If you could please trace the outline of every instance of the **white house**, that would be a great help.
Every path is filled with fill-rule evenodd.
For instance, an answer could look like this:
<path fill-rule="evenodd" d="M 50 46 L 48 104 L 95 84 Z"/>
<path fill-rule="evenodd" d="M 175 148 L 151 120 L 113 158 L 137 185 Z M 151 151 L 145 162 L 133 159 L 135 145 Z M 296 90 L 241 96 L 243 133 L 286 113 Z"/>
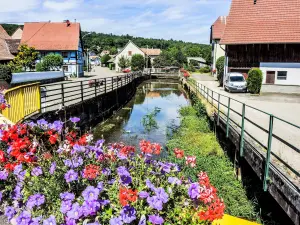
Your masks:
<path fill-rule="evenodd" d="M 11 36 L 12 39 L 21 39 L 22 38 L 23 30 L 22 31 L 21 27 L 18 27 L 15 31 Z"/>
<path fill-rule="evenodd" d="M 117 72 L 121 72 L 122 68 L 119 67 L 119 61 L 121 57 L 124 57 L 129 59 L 130 61 L 134 54 L 139 54 L 146 58 L 147 57 L 149 57 L 153 62 L 153 59 L 161 53 L 161 50 L 159 49 L 152 49 L 140 48 L 131 41 L 130 40 L 127 44 L 115 57 L 114 64 L 115 62 L 115 69 Z"/>
<path fill-rule="evenodd" d="M 71 75 L 79 77 L 84 75 L 83 64 L 84 66 L 83 47 L 81 35 L 80 23 L 72 23 L 67 20 L 63 22 L 39 22 L 25 23 L 24 26 L 21 44 L 27 44 L 28 46 L 35 47 L 36 50 L 40 52 L 40 58 L 50 53 L 61 54 L 63 58 L 63 69 L 66 76 L 71 76 Z"/>
<path fill-rule="evenodd" d="M 225 45 L 220 45 L 220 41 L 222 37 L 226 26 L 226 22 L 227 18 L 226 16 L 220 16 L 213 24 L 211 27 L 211 31 L 210 42 L 212 46 L 212 70 L 216 72 L 216 63 L 219 57 L 225 56 Z M 215 72 L 214 74 L 214 75 L 218 73 Z"/>

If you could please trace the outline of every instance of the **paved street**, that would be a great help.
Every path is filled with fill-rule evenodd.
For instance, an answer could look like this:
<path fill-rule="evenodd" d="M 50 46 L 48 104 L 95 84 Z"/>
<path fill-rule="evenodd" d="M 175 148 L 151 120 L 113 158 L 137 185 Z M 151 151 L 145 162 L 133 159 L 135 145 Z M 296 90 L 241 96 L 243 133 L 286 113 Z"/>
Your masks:
<path fill-rule="evenodd" d="M 254 107 L 295 124 L 299 126 L 300 124 L 300 99 L 299 95 L 278 94 L 264 94 L 260 96 L 254 96 L 248 93 L 247 94 L 241 93 L 229 93 L 224 91 L 223 87 L 219 87 L 218 83 L 213 77 L 205 75 L 195 74 L 193 76 L 199 83 L 204 85 L 213 91 L 232 98 L 248 105 Z M 273 136 L 272 151 L 275 154 L 299 172 L 300 172 L 300 154 L 295 151 L 275 138 Z M 300 129 L 298 129 L 280 121 L 278 119 L 274 119 L 274 124 L 273 133 L 279 137 L 295 146 L 296 148 L 300 149 Z M 251 108 L 247 107 L 245 115 L 248 118 L 268 131 L 269 125 L 269 116 Z M 245 123 L 245 130 L 249 132 L 255 138 L 260 141 L 263 145 L 267 146 L 268 134 L 247 121 Z M 231 100 L 231 108 L 241 114 L 242 112 L 242 104 Z M 237 122 L 241 126 L 241 117 L 232 111 L 231 111 L 230 118 Z M 228 98 L 221 96 L 220 100 L 222 104 L 227 105 L 228 103 Z M 221 110 L 227 115 L 227 108 L 221 105 Z M 274 162 L 279 163 L 273 155 L 270 159 Z M 215 94 L 213 98 L 217 99 L 219 95 Z M 292 174 L 289 170 L 285 169 L 288 174 Z M 215 101 L 214 104 L 218 104 Z"/>

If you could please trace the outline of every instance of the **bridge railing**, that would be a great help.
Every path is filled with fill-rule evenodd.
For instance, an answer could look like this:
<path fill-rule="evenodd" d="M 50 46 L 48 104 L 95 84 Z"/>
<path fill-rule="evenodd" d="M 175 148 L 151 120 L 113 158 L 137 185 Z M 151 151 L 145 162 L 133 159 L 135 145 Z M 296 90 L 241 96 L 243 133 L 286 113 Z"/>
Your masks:
<path fill-rule="evenodd" d="M 25 118 L 36 113 L 40 112 L 41 103 L 40 105 L 40 87 L 39 83 L 31 83 L 33 84 L 24 85 L 9 89 L 4 92 L 5 98 L 11 107 L 6 109 L 2 111 L 2 114 L 7 118 L 14 123 L 20 122 L 21 121 Z"/>
<path fill-rule="evenodd" d="M 264 152 L 265 164 L 263 171 L 263 188 L 266 192 L 268 186 L 270 166 L 294 184 L 299 182 L 300 176 L 300 126 L 269 113 L 214 91 L 202 84 L 200 84 L 193 80 L 188 81 L 199 95 L 200 94 L 213 108 L 217 116 L 217 121 L 218 125 L 221 118 L 226 121 L 226 137 L 228 137 L 230 126 L 240 132 L 240 157 L 244 157 L 244 149 L 245 137 L 255 142 L 256 148 L 260 149 Z"/>
<path fill-rule="evenodd" d="M 63 82 L 61 83 L 41 85 L 41 111 L 46 112 L 58 110 L 62 109 L 65 107 L 71 106 L 93 98 L 106 93 L 116 90 L 121 87 L 130 83 L 139 77 L 148 75 L 141 72 L 133 72 L 125 75 L 103 78 L 83 80 L 81 81 Z"/>

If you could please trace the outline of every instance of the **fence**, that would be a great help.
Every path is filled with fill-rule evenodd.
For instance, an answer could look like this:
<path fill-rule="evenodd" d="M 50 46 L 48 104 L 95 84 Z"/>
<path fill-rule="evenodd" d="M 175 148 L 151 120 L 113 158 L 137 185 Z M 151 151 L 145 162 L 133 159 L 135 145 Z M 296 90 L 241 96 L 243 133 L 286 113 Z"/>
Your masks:
<path fill-rule="evenodd" d="M 263 182 L 263 188 L 266 192 L 269 178 L 269 171 L 270 165 L 275 165 L 276 170 L 287 179 L 294 184 L 295 179 L 299 181 L 300 175 L 299 170 L 300 172 L 300 148 L 295 145 L 299 145 L 300 130 L 300 126 L 294 124 L 283 119 L 234 99 L 211 90 L 202 84 L 197 83 L 193 80 L 188 80 L 189 84 L 194 88 L 196 93 L 198 93 L 204 97 L 208 103 L 212 105 L 217 115 L 217 122 L 218 126 L 221 118 L 226 121 L 226 137 L 228 137 L 230 127 L 232 127 L 240 132 L 240 157 L 244 157 L 244 150 L 245 136 L 257 144 L 256 148 L 260 148 L 265 151 L 265 164 Z M 276 130 L 274 128 L 275 124 L 277 125 Z"/>
<path fill-rule="evenodd" d="M 32 84 L 24 85 L 9 89 L 9 90 L 5 91 L 5 97 L 7 101 L 11 106 L 11 107 L 6 109 L 2 111 L 2 114 L 7 118 L 14 123 L 20 122 L 22 120 L 27 116 L 40 112 L 40 87 L 39 83 L 34 83 Z"/>
<path fill-rule="evenodd" d="M 98 96 L 115 90 L 115 92 L 119 88 L 130 83 L 139 77 L 146 76 L 140 72 L 134 72 L 126 75 L 95 79 L 86 80 L 70 82 L 66 82 L 58 84 L 50 84 L 41 86 L 41 108 L 42 112 L 45 112 L 57 110 L 73 105 Z"/>

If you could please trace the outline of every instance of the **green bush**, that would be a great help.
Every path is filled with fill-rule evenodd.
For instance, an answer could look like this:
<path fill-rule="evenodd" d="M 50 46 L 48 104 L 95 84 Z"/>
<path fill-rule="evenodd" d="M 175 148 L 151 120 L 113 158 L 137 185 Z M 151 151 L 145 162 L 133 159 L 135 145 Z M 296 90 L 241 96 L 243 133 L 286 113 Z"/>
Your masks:
<path fill-rule="evenodd" d="M 9 83 L 10 83 L 12 76 L 11 70 L 9 66 L 4 64 L 2 64 L 4 65 L 0 64 L 0 79 L 7 81 Z"/>
<path fill-rule="evenodd" d="M 252 69 L 251 69 L 248 74 L 247 85 L 248 91 L 251 93 L 255 94 L 259 94 L 261 89 L 263 77 L 262 72 L 260 69 L 256 68 Z"/>
<path fill-rule="evenodd" d="M 42 58 L 42 67 L 45 69 L 42 71 L 47 71 L 60 70 L 63 64 L 63 57 L 59 54 L 55 54 L 51 53 Z"/>
<path fill-rule="evenodd" d="M 140 54 L 134 54 L 132 57 L 131 62 L 131 66 L 133 71 L 137 71 L 141 70 L 140 71 L 144 69 L 145 61 L 144 57 Z"/>
<path fill-rule="evenodd" d="M 36 64 L 36 71 L 39 72 L 46 71 L 46 69 L 44 67 L 42 62 L 40 62 Z"/>
<path fill-rule="evenodd" d="M 202 73 L 209 73 L 210 72 L 210 68 L 207 66 L 200 68 L 199 72 Z"/>
<path fill-rule="evenodd" d="M 196 70 L 196 69 L 193 64 L 189 64 L 188 69 L 188 71 L 193 72 L 197 71 Z"/>
<path fill-rule="evenodd" d="M 105 54 L 105 55 L 101 57 L 101 63 L 103 64 L 107 64 L 107 62 L 112 58 L 107 54 Z"/>
<path fill-rule="evenodd" d="M 221 86 L 222 85 L 223 85 L 224 68 L 225 60 L 225 56 L 221 56 L 223 57 L 219 57 L 216 63 L 217 73 L 217 78 Z"/>
<path fill-rule="evenodd" d="M 255 210 L 254 203 L 249 200 L 246 192 L 241 182 L 237 180 L 234 171 L 233 166 L 230 160 L 224 153 L 214 133 L 210 129 L 205 107 L 200 100 L 193 98 L 194 103 L 192 107 L 182 107 L 179 111 L 181 118 L 181 122 L 180 126 L 169 142 L 168 140 L 167 147 L 171 151 L 175 148 L 184 149 L 185 156 L 196 155 L 196 167 L 183 169 L 184 173 L 194 181 L 197 181 L 198 171 L 206 171 L 210 178 L 211 182 L 218 190 L 219 195 L 223 198 L 226 206 L 226 213 L 231 214 L 229 215 L 245 218 L 251 220 L 257 220 L 257 214 Z M 178 163 L 178 160 L 173 156 L 169 156 L 171 160 Z"/>

